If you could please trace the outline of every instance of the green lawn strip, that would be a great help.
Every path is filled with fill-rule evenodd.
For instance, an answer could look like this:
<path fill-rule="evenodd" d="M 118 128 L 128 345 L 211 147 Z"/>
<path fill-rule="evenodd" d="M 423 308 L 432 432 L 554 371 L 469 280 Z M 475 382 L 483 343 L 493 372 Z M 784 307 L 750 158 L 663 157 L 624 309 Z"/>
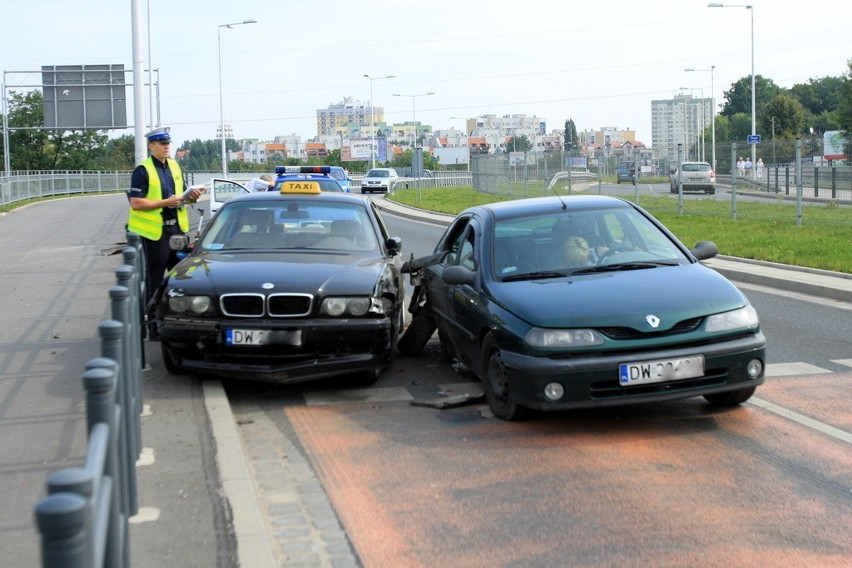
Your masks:
<path fill-rule="evenodd" d="M 843 272 L 852 274 L 852 209 L 838 206 L 834 203 L 804 205 L 801 226 L 796 225 L 796 204 L 776 200 L 765 202 L 737 201 L 737 220 L 731 219 L 731 201 L 709 199 L 683 200 L 683 215 L 678 215 L 677 200 L 667 196 L 644 196 L 639 196 L 638 203 L 661 221 L 686 245 L 691 246 L 702 240 L 713 240 L 718 246 L 720 254 L 744 258 Z M 389 198 L 401 204 L 454 215 L 471 206 L 512 199 L 482 193 L 468 187 L 432 188 L 425 190 L 396 190 Z"/>

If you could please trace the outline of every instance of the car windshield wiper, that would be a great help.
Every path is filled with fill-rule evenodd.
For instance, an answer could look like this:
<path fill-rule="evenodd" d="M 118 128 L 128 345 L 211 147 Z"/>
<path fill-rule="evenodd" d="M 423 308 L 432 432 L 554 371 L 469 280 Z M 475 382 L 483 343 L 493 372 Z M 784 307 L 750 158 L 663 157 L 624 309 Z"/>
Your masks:
<path fill-rule="evenodd" d="M 666 261 L 638 261 L 596 266 L 576 269 L 572 271 L 572 274 L 582 274 L 600 272 L 643 269 L 660 267 L 661 266 L 674 266 L 679 265 L 677 261 L 670 260 Z"/>
<path fill-rule="evenodd" d="M 568 275 L 567 273 L 554 271 L 537 271 L 527 273 L 515 274 L 505 277 L 500 281 L 507 282 L 511 281 L 528 280 L 564 277 Z"/>

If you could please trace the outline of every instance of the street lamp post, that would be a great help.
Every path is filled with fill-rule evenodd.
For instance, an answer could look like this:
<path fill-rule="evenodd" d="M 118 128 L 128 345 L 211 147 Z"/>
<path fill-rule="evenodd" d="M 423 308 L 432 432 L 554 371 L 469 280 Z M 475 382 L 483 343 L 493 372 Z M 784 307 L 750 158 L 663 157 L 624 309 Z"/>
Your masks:
<path fill-rule="evenodd" d="M 221 46 L 221 28 L 232 28 L 239 25 L 258 23 L 255 19 L 250 19 L 239 22 L 218 25 L 217 29 L 218 49 L 219 92 L 220 112 L 221 157 L 223 174 L 226 178 L 228 173 L 226 144 L 223 104 L 222 69 Z"/>
<path fill-rule="evenodd" d="M 689 88 L 681 87 L 681 90 L 693 91 L 698 90 L 700 93 L 699 105 L 693 105 L 700 108 L 700 121 L 696 120 L 698 131 L 696 138 L 696 142 L 698 145 L 697 152 L 699 161 L 705 161 L 705 141 L 704 132 L 706 127 L 705 124 L 705 101 L 703 93 L 703 88 Z"/>
<path fill-rule="evenodd" d="M 755 50 L 754 49 L 754 9 L 752 5 L 736 4 L 709 3 L 707 7 L 714 8 L 744 8 L 750 11 L 751 23 L 751 132 L 752 136 L 756 135 L 756 99 L 755 82 L 754 59 Z M 751 144 L 751 158 L 752 164 L 756 164 L 756 144 Z"/>
<path fill-rule="evenodd" d="M 687 68 L 683 70 L 686 72 L 705 72 L 709 71 L 711 75 L 711 95 L 710 99 L 711 105 L 711 157 L 713 170 L 715 171 L 716 167 L 716 149 L 715 126 L 714 79 L 714 72 L 715 66 L 711 65 L 710 69 L 703 69 Z"/>
<path fill-rule="evenodd" d="M 413 138 L 412 151 L 413 153 L 417 146 L 417 134 L 416 111 L 416 98 L 423 96 L 427 96 L 436 94 L 433 92 L 427 92 L 429 93 L 414 94 L 416 95 L 400 94 L 394 93 L 393 96 L 402 97 L 407 97 L 411 98 L 412 102 L 413 122 Z"/>
<path fill-rule="evenodd" d="M 376 167 L 375 133 L 374 120 L 373 89 L 373 82 L 374 80 L 395 78 L 395 75 L 389 75 L 381 77 L 372 77 L 367 74 L 363 74 L 370 82 L 370 111 L 371 147 L 371 152 L 372 168 Z"/>

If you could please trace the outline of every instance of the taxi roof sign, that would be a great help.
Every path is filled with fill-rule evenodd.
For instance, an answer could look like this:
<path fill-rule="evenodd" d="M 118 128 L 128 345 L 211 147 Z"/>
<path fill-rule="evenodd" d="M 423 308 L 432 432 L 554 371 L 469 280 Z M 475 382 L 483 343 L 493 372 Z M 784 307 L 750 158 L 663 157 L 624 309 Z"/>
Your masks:
<path fill-rule="evenodd" d="M 305 180 L 286 180 L 281 183 L 280 190 L 280 194 L 321 194 L 321 188 L 319 183 L 315 181 Z"/>

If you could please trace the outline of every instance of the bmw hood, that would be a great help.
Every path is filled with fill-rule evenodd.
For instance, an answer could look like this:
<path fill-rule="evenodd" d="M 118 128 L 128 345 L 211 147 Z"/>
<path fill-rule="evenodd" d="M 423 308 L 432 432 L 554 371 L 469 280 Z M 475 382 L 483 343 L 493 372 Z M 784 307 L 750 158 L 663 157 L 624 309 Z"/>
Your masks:
<path fill-rule="evenodd" d="M 372 294 L 377 288 L 377 283 L 386 269 L 386 262 L 384 258 L 354 254 L 331 253 L 315 251 L 312 255 L 299 252 L 287 253 L 246 252 L 232 253 L 208 252 L 189 256 L 178 264 L 168 275 L 170 288 L 182 288 L 186 294 L 261 293 L 280 292 L 307 293 L 318 295 L 361 295 Z"/>
<path fill-rule="evenodd" d="M 555 328 L 564 327 L 628 327 L 636 329 L 648 329 L 648 317 L 659 319 L 658 331 L 665 331 L 681 321 L 736 309 L 749 303 L 744 295 L 722 275 L 700 264 L 694 264 L 571 276 L 563 278 L 508 282 L 496 282 L 489 286 L 491 298 L 505 309 L 534 326 Z"/>

